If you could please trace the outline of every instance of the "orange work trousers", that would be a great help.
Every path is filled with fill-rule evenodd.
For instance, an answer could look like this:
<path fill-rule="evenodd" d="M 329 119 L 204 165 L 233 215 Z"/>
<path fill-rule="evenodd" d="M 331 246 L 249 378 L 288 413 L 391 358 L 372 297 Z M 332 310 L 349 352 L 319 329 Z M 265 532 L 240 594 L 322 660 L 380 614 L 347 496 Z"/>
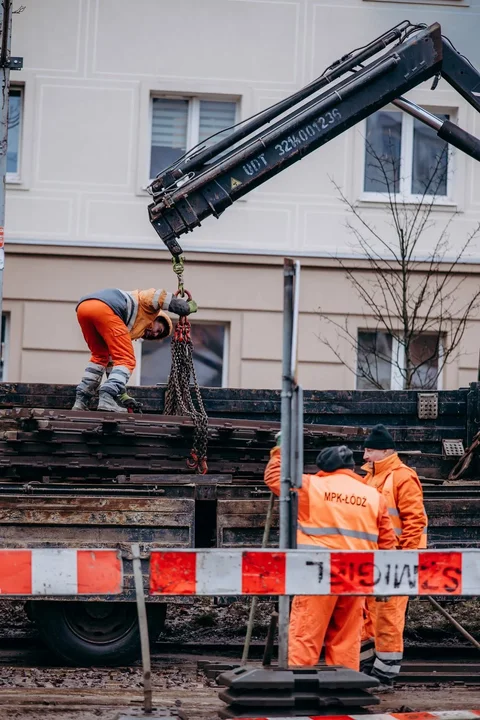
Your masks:
<path fill-rule="evenodd" d="M 86 342 L 92 354 L 90 362 L 105 366 L 106 368 L 111 358 L 115 366 L 121 365 L 127 367 L 132 373 L 136 364 L 132 341 L 127 327 L 120 317 L 106 304 L 99 300 L 91 299 L 83 302 L 77 308 L 77 318 Z"/>
<path fill-rule="evenodd" d="M 365 599 L 364 610 L 364 623 L 362 631 L 362 642 L 374 641 L 373 666 L 373 672 L 379 676 L 388 679 L 395 679 L 398 675 L 403 657 L 403 637 L 408 597 L 404 596 L 391 596 L 387 602 L 376 602 L 375 598 L 369 597 Z"/>
<path fill-rule="evenodd" d="M 325 660 L 327 665 L 339 665 L 359 671 L 360 648 L 363 617 L 363 607 L 364 599 L 360 597 L 336 596 L 297 596 L 293 599 L 289 630 L 289 664 L 293 666 L 312 666 L 318 663 L 322 646 L 325 645 Z"/>

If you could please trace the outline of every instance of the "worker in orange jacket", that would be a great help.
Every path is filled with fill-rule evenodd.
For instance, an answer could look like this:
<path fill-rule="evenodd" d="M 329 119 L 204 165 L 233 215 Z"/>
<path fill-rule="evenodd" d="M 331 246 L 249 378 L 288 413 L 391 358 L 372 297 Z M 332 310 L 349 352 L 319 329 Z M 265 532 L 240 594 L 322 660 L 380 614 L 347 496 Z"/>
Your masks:
<path fill-rule="evenodd" d="M 395 444 L 391 435 L 383 425 L 375 425 L 365 443 L 364 458 L 368 463 L 362 468 L 368 472 L 363 482 L 375 489 L 384 497 L 395 529 L 397 548 L 404 550 L 415 550 L 427 547 L 427 518 L 423 501 L 423 490 L 416 472 L 401 461 L 395 449 Z M 400 670 L 403 657 L 403 636 L 408 597 L 394 596 L 380 603 L 371 598 L 366 598 L 364 611 L 365 621 L 362 636 L 361 669 L 378 678 L 385 689 L 391 687 Z"/>
<path fill-rule="evenodd" d="M 76 389 L 76 399 L 72 410 L 88 410 L 90 400 L 99 388 L 98 410 L 127 413 L 127 408 L 118 404 L 117 399 L 126 393 L 126 385 L 136 365 L 136 361 L 132 341 L 140 338 L 151 339 L 164 339 L 172 333 L 172 321 L 164 311 L 169 311 L 180 316 L 186 316 L 198 309 L 194 300 L 187 301 L 176 297 L 164 290 L 153 289 L 126 291 L 118 289 L 104 289 L 82 297 L 77 306 L 77 318 L 86 342 L 91 352 L 91 357 L 81 381 Z M 110 359 L 113 364 L 113 368 L 104 384 L 100 385 Z"/>
<path fill-rule="evenodd" d="M 396 539 L 385 501 L 374 489 L 364 485 L 361 478 L 354 473 L 353 452 L 345 446 L 322 449 L 316 460 L 320 471 L 315 475 L 303 474 L 302 486 L 298 491 L 298 513 L 297 548 L 328 548 L 334 550 L 362 550 L 391 549 L 395 547 Z M 296 596 L 293 601 L 289 629 L 289 664 L 296 666 L 311 666 L 317 664 L 324 643 L 326 663 L 330 665 L 341 665 L 355 670 L 359 670 L 361 637 L 363 618 L 363 598 L 354 596 Z M 280 478 L 281 468 L 280 447 L 274 447 L 265 472 L 265 482 L 275 494 L 280 495 Z"/>

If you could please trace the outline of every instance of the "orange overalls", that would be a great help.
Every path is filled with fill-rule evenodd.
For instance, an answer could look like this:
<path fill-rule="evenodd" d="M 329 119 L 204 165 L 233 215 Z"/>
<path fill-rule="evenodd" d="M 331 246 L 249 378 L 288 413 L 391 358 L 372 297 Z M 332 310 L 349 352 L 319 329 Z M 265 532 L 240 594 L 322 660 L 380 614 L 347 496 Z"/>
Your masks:
<path fill-rule="evenodd" d="M 337 550 L 361 550 L 390 549 L 395 548 L 395 535 L 384 500 L 373 488 L 363 485 L 360 477 L 348 469 L 343 469 L 330 473 L 320 472 L 316 475 L 303 475 L 302 486 L 298 492 L 298 519 L 297 544 L 299 548 L 325 547 Z M 358 671 L 361 639 L 363 598 L 351 596 L 296 596 L 293 601 L 289 629 L 289 664 L 296 666 L 309 666 L 317 664 L 324 643 L 326 663 L 330 665 L 342 665 Z M 271 452 L 271 457 L 265 472 L 265 482 L 276 495 L 280 494 L 280 448 L 276 447 Z"/>
<path fill-rule="evenodd" d="M 168 308 L 172 295 L 164 290 L 149 289 L 145 290 L 123 291 L 114 287 L 96 292 L 82 298 L 77 306 L 77 318 L 86 342 L 91 352 L 91 357 L 76 391 L 85 397 L 91 397 L 99 387 L 110 358 L 114 367 L 107 380 L 102 387 L 102 391 L 115 397 L 125 392 L 125 387 L 136 365 L 136 361 L 132 341 L 142 337 L 146 329 L 151 326 L 154 320 L 160 316 L 166 319 L 170 334 L 172 330 L 172 321 L 163 310 Z"/>
<path fill-rule="evenodd" d="M 381 461 L 373 463 L 373 469 L 367 464 L 362 468 L 368 471 L 364 481 L 367 485 L 377 489 L 385 499 L 396 534 L 398 549 L 419 549 L 427 547 L 427 518 L 424 507 L 422 486 L 416 472 L 404 464 L 396 452 Z M 403 655 L 403 635 L 408 597 L 400 596 L 393 596 L 386 602 L 376 602 L 374 598 L 366 598 L 364 610 L 364 625 L 362 635 L 361 666 L 363 670 L 369 671 L 383 681 L 390 682 L 399 676 Z"/>

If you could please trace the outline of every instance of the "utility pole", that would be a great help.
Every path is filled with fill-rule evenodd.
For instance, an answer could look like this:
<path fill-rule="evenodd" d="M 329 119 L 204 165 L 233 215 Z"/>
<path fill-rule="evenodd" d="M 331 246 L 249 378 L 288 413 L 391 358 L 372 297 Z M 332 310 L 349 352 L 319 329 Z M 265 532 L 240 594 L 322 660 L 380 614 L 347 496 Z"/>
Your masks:
<path fill-rule="evenodd" d="M 12 6 L 12 0 L 1 0 L 0 57 L 1 96 L 0 115 L 0 245 L 0 331 L 2 324 L 3 296 L 3 280 L 5 255 L 4 246 L 5 204 L 6 186 L 7 162 L 8 125 L 10 70 L 22 70 L 23 58 L 11 58 Z M 3 361 L 3 347 L 0 341 L 0 362 Z"/>

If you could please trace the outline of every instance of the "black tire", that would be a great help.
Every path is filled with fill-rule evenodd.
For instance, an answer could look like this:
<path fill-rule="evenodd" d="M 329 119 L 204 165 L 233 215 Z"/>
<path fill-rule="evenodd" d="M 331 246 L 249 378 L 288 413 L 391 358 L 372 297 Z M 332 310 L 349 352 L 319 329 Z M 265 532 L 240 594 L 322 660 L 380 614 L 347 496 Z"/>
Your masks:
<path fill-rule="evenodd" d="M 130 664 L 140 658 L 140 641 L 136 605 L 132 603 L 89 602 L 85 601 L 57 602 L 40 601 L 31 603 L 31 613 L 37 625 L 42 640 L 54 654 L 69 665 L 86 667 L 105 665 L 109 666 Z M 147 605 L 150 638 L 155 639 L 164 626 L 167 606 L 163 604 Z"/>

